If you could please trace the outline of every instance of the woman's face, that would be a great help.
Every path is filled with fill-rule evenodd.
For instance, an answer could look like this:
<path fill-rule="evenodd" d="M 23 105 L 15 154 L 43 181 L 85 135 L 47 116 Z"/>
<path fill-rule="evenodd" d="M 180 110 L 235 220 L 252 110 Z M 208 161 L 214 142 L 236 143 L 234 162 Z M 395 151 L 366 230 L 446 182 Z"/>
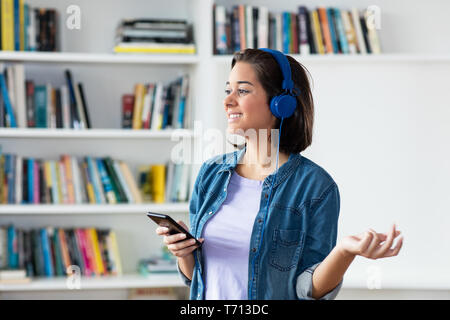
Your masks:
<path fill-rule="evenodd" d="M 225 92 L 226 96 L 223 102 L 228 121 L 228 126 L 227 131 L 231 134 L 240 134 L 244 133 L 249 129 L 255 129 L 258 134 L 260 129 L 268 129 L 267 133 L 270 134 L 270 129 L 274 126 L 276 119 L 272 114 L 267 103 L 267 94 L 258 80 L 255 72 L 249 63 L 241 62 L 237 62 L 229 74 L 229 78 L 226 83 Z"/>

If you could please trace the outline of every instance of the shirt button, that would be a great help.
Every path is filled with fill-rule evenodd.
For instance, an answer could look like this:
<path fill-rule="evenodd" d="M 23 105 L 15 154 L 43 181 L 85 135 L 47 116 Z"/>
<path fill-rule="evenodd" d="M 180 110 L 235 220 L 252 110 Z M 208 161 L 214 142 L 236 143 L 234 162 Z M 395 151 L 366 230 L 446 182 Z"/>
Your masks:
<path fill-rule="evenodd" d="M 207 214 L 211 215 L 212 213 L 212 211 L 211 211 Z"/>
<path fill-rule="evenodd" d="M 265 194 L 265 198 L 267 199 L 268 198 L 268 194 Z"/>
<path fill-rule="evenodd" d="M 256 252 L 257 249 L 256 248 L 252 248 L 252 252 Z"/>
<path fill-rule="evenodd" d="M 262 223 L 262 219 L 258 219 L 258 223 Z"/>

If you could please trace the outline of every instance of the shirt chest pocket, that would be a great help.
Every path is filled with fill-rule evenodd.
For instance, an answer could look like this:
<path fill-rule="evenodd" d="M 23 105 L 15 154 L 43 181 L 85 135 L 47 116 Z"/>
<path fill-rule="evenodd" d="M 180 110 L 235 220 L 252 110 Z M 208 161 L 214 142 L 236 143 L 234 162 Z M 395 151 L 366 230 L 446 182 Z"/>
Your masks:
<path fill-rule="evenodd" d="M 288 271 L 297 266 L 298 262 L 303 250 L 304 244 L 305 232 L 299 229 L 275 229 L 273 236 L 273 241 L 271 249 L 270 259 L 269 261 L 270 265 L 281 271 Z"/>

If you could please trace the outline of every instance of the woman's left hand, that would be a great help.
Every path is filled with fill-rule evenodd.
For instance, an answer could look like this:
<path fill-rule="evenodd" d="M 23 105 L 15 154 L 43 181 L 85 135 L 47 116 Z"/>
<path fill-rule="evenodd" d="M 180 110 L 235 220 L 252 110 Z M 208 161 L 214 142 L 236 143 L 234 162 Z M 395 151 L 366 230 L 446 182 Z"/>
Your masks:
<path fill-rule="evenodd" d="M 371 229 L 363 233 L 356 235 L 344 237 L 342 241 L 338 244 L 338 248 L 347 255 L 358 255 L 372 259 L 376 259 L 396 256 L 399 252 L 403 243 L 403 236 L 400 236 L 395 247 L 391 248 L 395 238 L 396 238 L 400 235 L 400 231 L 396 231 L 395 223 L 388 233 L 378 233 Z"/>

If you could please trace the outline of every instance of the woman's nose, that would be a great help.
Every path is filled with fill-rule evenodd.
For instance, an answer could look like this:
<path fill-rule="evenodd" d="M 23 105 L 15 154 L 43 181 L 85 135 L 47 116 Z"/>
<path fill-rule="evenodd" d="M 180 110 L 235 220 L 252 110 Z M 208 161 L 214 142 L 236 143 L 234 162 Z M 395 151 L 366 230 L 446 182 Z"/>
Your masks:
<path fill-rule="evenodd" d="M 235 100 L 233 96 L 233 93 L 228 94 L 225 98 L 224 97 L 223 103 L 225 107 L 227 107 L 235 105 Z"/>

